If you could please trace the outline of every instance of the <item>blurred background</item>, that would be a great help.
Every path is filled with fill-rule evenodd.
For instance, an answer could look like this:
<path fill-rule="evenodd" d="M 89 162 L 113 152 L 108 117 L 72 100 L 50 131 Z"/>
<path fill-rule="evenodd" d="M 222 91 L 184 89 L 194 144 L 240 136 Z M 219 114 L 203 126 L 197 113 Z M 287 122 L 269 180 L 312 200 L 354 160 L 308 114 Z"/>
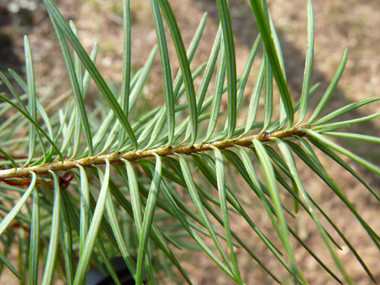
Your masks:
<path fill-rule="evenodd" d="M 311 99 L 310 110 L 316 106 L 333 76 L 345 48 L 349 48 L 349 56 L 344 74 L 325 112 L 329 111 L 366 97 L 379 96 L 380 84 L 380 2 L 376 0 L 314 0 L 315 42 L 312 83 L 321 82 L 321 86 Z M 58 42 L 42 1 L 36 0 L 0 0 L 0 70 L 6 74 L 9 67 L 24 75 L 23 34 L 28 35 L 31 45 L 39 96 L 50 89 L 58 96 L 68 90 L 70 86 Z M 76 24 L 80 39 L 86 50 L 90 51 L 95 42 L 99 43 L 97 67 L 108 82 L 120 87 L 122 64 L 122 0 L 103 0 L 61 0 L 56 3 L 66 19 L 72 19 Z M 306 45 L 306 0 L 269 0 L 268 5 L 279 36 L 283 52 L 288 83 L 294 100 L 298 99 L 301 93 Z M 380 283 L 379 253 L 355 218 L 325 184 L 298 160 L 297 165 L 306 188 L 344 233 L 375 275 L 376 280 Z M 184 42 L 187 47 L 204 12 L 208 12 L 208 18 L 201 42 L 192 63 L 193 70 L 208 58 L 219 23 L 218 9 L 214 0 L 169 1 L 177 18 Z M 327 171 L 366 221 L 380 234 L 379 205 L 363 186 L 336 164 L 321 154 L 320 158 Z M 131 0 L 132 31 L 132 67 L 134 72 L 142 66 L 156 42 L 156 37 L 148 0 Z M 238 74 L 242 71 L 252 45 L 258 33 L 248 1 L 242 0 L 230 0 L 231 13 L 236 47 Z M 231 282 L 208 257 L 200 252 L 177 252 L 195 284 L 231 284 Z M 231 215 L 232 228 L 275 273 L 288 285 L 287 274 L 250 229 L 239 217 Z M 314 225 L 301 210 L 296 220 L 290 222 L 309 247 L 336 272 L 335 266 Z M 294 242 L 296 258 L 310 284 L 337 284 L 307 252 Z M 157 55 L 143 94 L 144 101 L 136 108 L 151 108 L 163 102 L 160 61 Z M 275 234 L 262 206 L 251 194 L 248 185 L 238 182 L 240 196 L 246 199 L 246 208 L 254 222 L 269 236 L 275 238 Z M 243 278 L 249 284 L 276 284 L 245 252 L 237 250 L 237 254 Z M 336 140 L 341 145 L 375 164 L 380 165 L 380 148 L 374 144 L 341 140 Z M 371 284 L 370 280 L 354 257 L 341 242 L 343 250 L 338 252 L 355 284 Z M 379 136 L 380 132 L 380 120 L 376 118 L 370 122 L 352 126 L 349 131 Z M 380 179 L 362 167 L 350 162 L 351 166 L 378 192 Z M 380 111 L 380 105 L 375 103 L 351 112 L 344 119 L 360 117 Z M 252 79 L 246 88 L 247 95 L 251 92 L 262 53 L 260 49 L 251 72 Z M 0 277 L 0 283 L 17 284 L 17 279 L 6 269 Z M 170 54 L 172 59 L 172 73 L 176 74 L 178 67 L 174 48 L 168 36 Z M 92 84 L 87 98 L 95 98 L 99 96 L 96 86 Z M 244 124 L 246 114 L 243 109 L 238 125 Z M 88 108 L 93 108 L 93 100 L 88 100 Z M 249 97 L 245 97 L 242 105 L 249 103 Z M 0 92 L 5 92 L 4 87 L 0 85 Z M 16 262 L 16 256 L 11 261 Z"/>

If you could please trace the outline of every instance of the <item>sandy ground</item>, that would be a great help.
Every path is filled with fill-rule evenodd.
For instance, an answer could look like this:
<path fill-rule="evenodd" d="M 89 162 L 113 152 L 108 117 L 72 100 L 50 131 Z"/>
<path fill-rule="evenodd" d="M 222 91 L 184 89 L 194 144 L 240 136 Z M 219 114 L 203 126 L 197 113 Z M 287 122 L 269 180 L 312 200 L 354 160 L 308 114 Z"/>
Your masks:
<path fill-rule="evenodd" d="M 380 87 L 380 53 L 378 49 L 380 42 L 380 2 L 373 0 L 314 0 L 315 36 L 315 53 L 312 83 L 321 82 L 321 86 L 311 101 L 311 109 L 316 105 L 326 89 L 338 66 L 341 55 L 345 48 L 349 48 L 349 57 L 345 72 L 328 106 L 327 112 L 362 98 L 376 96 Z M 57 94 L 68 89 L 69 84 L 52 27 L 47 16 L 41 8 L 29 15 L 24 22 L 22 16 L 3 13 L 1 19 L 0 67 L 2 71 L 9 66 L 22 72 L 23 51 L 22 36 L 25 32 L 30 39 L 35 65 L 38 86 L 53 86 Z M 57 2 L 66 18 L 74 20 L 85 48 L 89 51 L 94 43 L 98 41 L 100 48 L 97 65 L 106 80 L 120 83 L 122 66 L 122 44 L 121 1 L 109 1 L 91 0 L 78 2 L 70 0 Z M 279 35 L 284 56 L 287 76 L 293 98 L 298 99 L 301 93 L 306 43 L 306 0 L 271 0 L 268 4 Z M 305 187 L 340 228 L 357 250 L 372 271 L 377 281 L 380 282 L 379 253 L 361 226 L 339 199 L 304 164 L 297 162 Z M 184 42 L 188 46 L 202 14 L 208 11 L 208 19 L 201 43 L 192 63 L 194 68 L 207 59 L 217 30 L 218 14 L 215 0 L 182 0 L 170 2 L 177 18 Z M 358 211 L 376 232 L 380 232 L 379 205 L 363 186 L 329 159 L 321 155 L 321 160 L 329 173 Z M 142 66 L 156 40 L 155 33 L 148 0 L 132 1 L 133 32 L 132 53 L 134 70 Z M 248 2 L 243 0 L 230 0 L 236 48 L 238 70 L 241 72 L 257 32 Z M 233 284 L 226 276 L 205 254 L 181 252 L 180 257 L 194 284 Z M 285 284 L 291 283 L 286 272 L 270 254 L 254 233 L 239 217 L 231 215 L 232 228 Z M 302 238 L 334 272 L 338 272 L 313 223 L 301 212 L 297 221 L 290 221 Z M 294 242 L 297 260 L 307 280 L 312 284 L 337 284 L 310 256 Z M 248 284 L 276 284 L 243 250 L 237 250 L 242 277 Z M 268 236 L 276 239 L 270 222 L 257 200 L 253 199 L 247 184 L 240 183 L 241 197 L 247 200 L 249 215 Z M 143 96 L 154 104 L 163 103 L 160 64 L 157 56 Z M 355 284 L 371 284 L 370 280 L 342 241 L 338 239 L 344 249 L 338 253 Z M 341 145 L 378 165 L 380 161 L 380 151 L 376 145 L 338 140 Z M 380 125 L 378 118 L 370 122 L 352 127 L 352 132 L 379 135 Z M 356 164 L 350 163 L 378 192 L 380 179 Z M 380 111 L 380 105 L 376 103 L 354 111 L 345 118 L 354 118 Z M 174 74 L 178 69 L 174 48 L 170 42 L 169 49 L 173 61 L 172 70 Z M 6 270 L 0 278 L 2 284 L 16 282 Z M 91 86 L 89 96 L 98 96 L 95 87 Z M 259 60 L 255 60 L 252 77 L 256 75 Z M 245 113 L 243 112 L 238 124 L 243 124 Z M 251 81 L 246 90 L 253 89 Z M 291 200 L 284 197 L 291 206 Z"/>

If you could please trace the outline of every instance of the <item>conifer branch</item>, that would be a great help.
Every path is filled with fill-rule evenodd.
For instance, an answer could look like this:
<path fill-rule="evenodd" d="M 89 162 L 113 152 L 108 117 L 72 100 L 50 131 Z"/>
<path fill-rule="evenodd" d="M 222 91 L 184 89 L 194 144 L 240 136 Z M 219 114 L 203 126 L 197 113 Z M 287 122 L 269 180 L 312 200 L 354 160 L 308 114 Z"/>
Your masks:
<path fill-rule="evenodd" d="M 34 166 L 15 169 L 4 170 L 0 171 L 0 181 L 5 179 L 29 176 L 31 171 L 37 174 L 45 174 L 51 171 L 64 171 L 75 168 L 79 165 L 83 167 L 89 167 L 93 165 L 105 164 L 105 161 L 108 160 L 112 163 L 121 162 L 122 159 L 133 161 L 139 159 L 153 157 L 155 153 L 160 156 L 167 156 L 177 154 L 184 154 L 189 155 L 193 153 L 198 153 L 206 151 L 212 151 L 214 146 L 219 149 L 224 149 L 233 147 L 236 145 L 247 147 L 252 146 L 252 140 L 256 139 L 262 142 L 267 142 L 271 140 L 271 138 L 278 138 L 282 139 L 297 136 L 305 136 L 303 129 L 311 128 L 308 126 L 298 126 L 282 131 L 277 131 L 270 133 L 263 132 L 265 133 L 245 137 L 205 143 L 199 143 L 192 145 L 181 145 L 161 147 L 153 149 L 133 151 L 129 151 L 124 153 L 117 152 L 117 153 L 95 156 L 72 160 L 66 160 L 63 162 L 55 162 Z"/>

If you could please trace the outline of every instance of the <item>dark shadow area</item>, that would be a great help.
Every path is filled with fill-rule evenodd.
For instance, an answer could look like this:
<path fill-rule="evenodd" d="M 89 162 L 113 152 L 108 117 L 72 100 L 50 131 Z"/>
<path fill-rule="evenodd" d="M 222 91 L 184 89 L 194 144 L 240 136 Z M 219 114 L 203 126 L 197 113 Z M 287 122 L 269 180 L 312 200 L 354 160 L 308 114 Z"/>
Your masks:
<path fill-rule="evenodd" d="M 23 46 L 21 43 L 24 35 L 29 33 L 34 28 L 38 27 L 42 19 L 46 18 L 47 14 L 44 6 L 41 0 L 11 1 L 0 1 L 0 69 L 11 83 L 17 92 L 22 92 L 22 90 L 15 81 L 8 71 L 8 69 L 12 69 L 21 76 L 25 78 L 25 65 L 23 53 Z M 2 84 L 0 87 L 0 92 L 4 92 L 8 93 L 8 89 Z M 35 16 L 37 14 L 41 15 L 42 12 L 43 17 L 37 20 Z"/>
<path fill-rule="evenodd" d="M 8 71 L 9 67 L 17 72 L 17 73 L 21 74 L 22 72 L 23 63 L 20 59 L 16 54 L 12 36 L 6 31 L 10 30 L 14 19 L 14 15 L 9 12 L 4 6 L 0 6 L 0 71 L 4 73 L 6 77 L 10 80 L 13 85 L 14 81 L 10 77 Z M 9 93 L 7 88 L 3 83 L 0 87 L 0 93 L 3 92 Z M 16 91 L 21 91 L 21 88 L 17 88 L 15 85 Z"/>
<path fill-rule="evenodd" d="M 258 31 L 251 8 L 245 0 L 230 0 L 229 5 L 234 35 L 234 39 L 248 48 L 251 49 L 255 39 L 259 32 Z M 290 42 L 279 33 L 278 34 L 283 54 L 288 83 L 294 100 L 298 99 L 302 91 L 302 87 L 305 58 L 305 50 L 300 51 Z M 371 161 L 378 164 L 380 155 L 379 147 L 375 144 L 365 144 L 369 147 L 359 147 L 354 146 L 362 143 L 359 141 L 354 145 L 349 141 L 342 139 L 338 139 L 339 144 L 367 160 Z M 321 85 L 315 94 L 311 97 L 308 108 L 312 109 L 316 107 L 325 91 L 328 87 L 332 78 L 327 78 L 318 70 L 314 68 L 312 78 L 312 85 L 321 81 Z M 337 106 L 341 107 L 353 102 L 348 99 L 338 85 L 333 94 L 323 114 L 329 113 L 335 110 Z M 194 3 L 202 12 L 208 12 L 210 19 L 216 23 L 219 23 L 219 14 L 214 0 L 195 0 Z M 370 131 L 370 135 L 376 135 L 380 133 L 380 129 L 378 125 L 374 124 L 373 120 L 357 124 L 351 125 L 349 132 L 357 133 L 361 133 Z M 342 117 L 345 120 L 362 117 L 368 115 L 359 108 Z M 369 171 L 365 171 L 368 181 L 373 185 L 380 182 L 380 177 Z M 262 53 L 258 55 L 262 57 Z"/>
<path fill-rule="evenodd" d="M 134 285 L 135 281 L 126 264 L 123 258 L 120 256 L 112 259 L 111 262 L 114 269 L 122 285 Z M 114 285 L 116 284 L 113 280 L 111 275 L 104 264 L 102 266 L 106 274 L 104 275 L 101 274 L 96 267 L 92 269 L 87 273 L 86 280 L 86 285 Z"/>

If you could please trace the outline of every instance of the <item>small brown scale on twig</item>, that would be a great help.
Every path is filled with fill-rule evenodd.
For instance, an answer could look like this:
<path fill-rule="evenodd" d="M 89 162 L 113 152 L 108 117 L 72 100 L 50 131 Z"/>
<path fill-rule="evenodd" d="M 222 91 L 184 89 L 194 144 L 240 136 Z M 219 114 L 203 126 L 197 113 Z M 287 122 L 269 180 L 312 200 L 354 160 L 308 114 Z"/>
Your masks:
<path fill-rule="evenodd" d="M 16 177 L 18 178 L 0 179 L 0 182 L 3 182 L 11 186 L 24 186 L 28 185 L 29 187 L 31 180 L 29 179 L 24 177 L 20 178 Z M 65 189 L 69 186 L 71 181 L 73 178 L 73 176 L 71 172 L 67 172 L 63 175 L 58 177 L 59 182 L 61 189 Z M 51 180 L 39 178 L 39 180 L 43 182 L 53 189 L 54 189 L 54 185 L 52 181 Z M 36 184 L 41 184 L 37 179 Z"/>

